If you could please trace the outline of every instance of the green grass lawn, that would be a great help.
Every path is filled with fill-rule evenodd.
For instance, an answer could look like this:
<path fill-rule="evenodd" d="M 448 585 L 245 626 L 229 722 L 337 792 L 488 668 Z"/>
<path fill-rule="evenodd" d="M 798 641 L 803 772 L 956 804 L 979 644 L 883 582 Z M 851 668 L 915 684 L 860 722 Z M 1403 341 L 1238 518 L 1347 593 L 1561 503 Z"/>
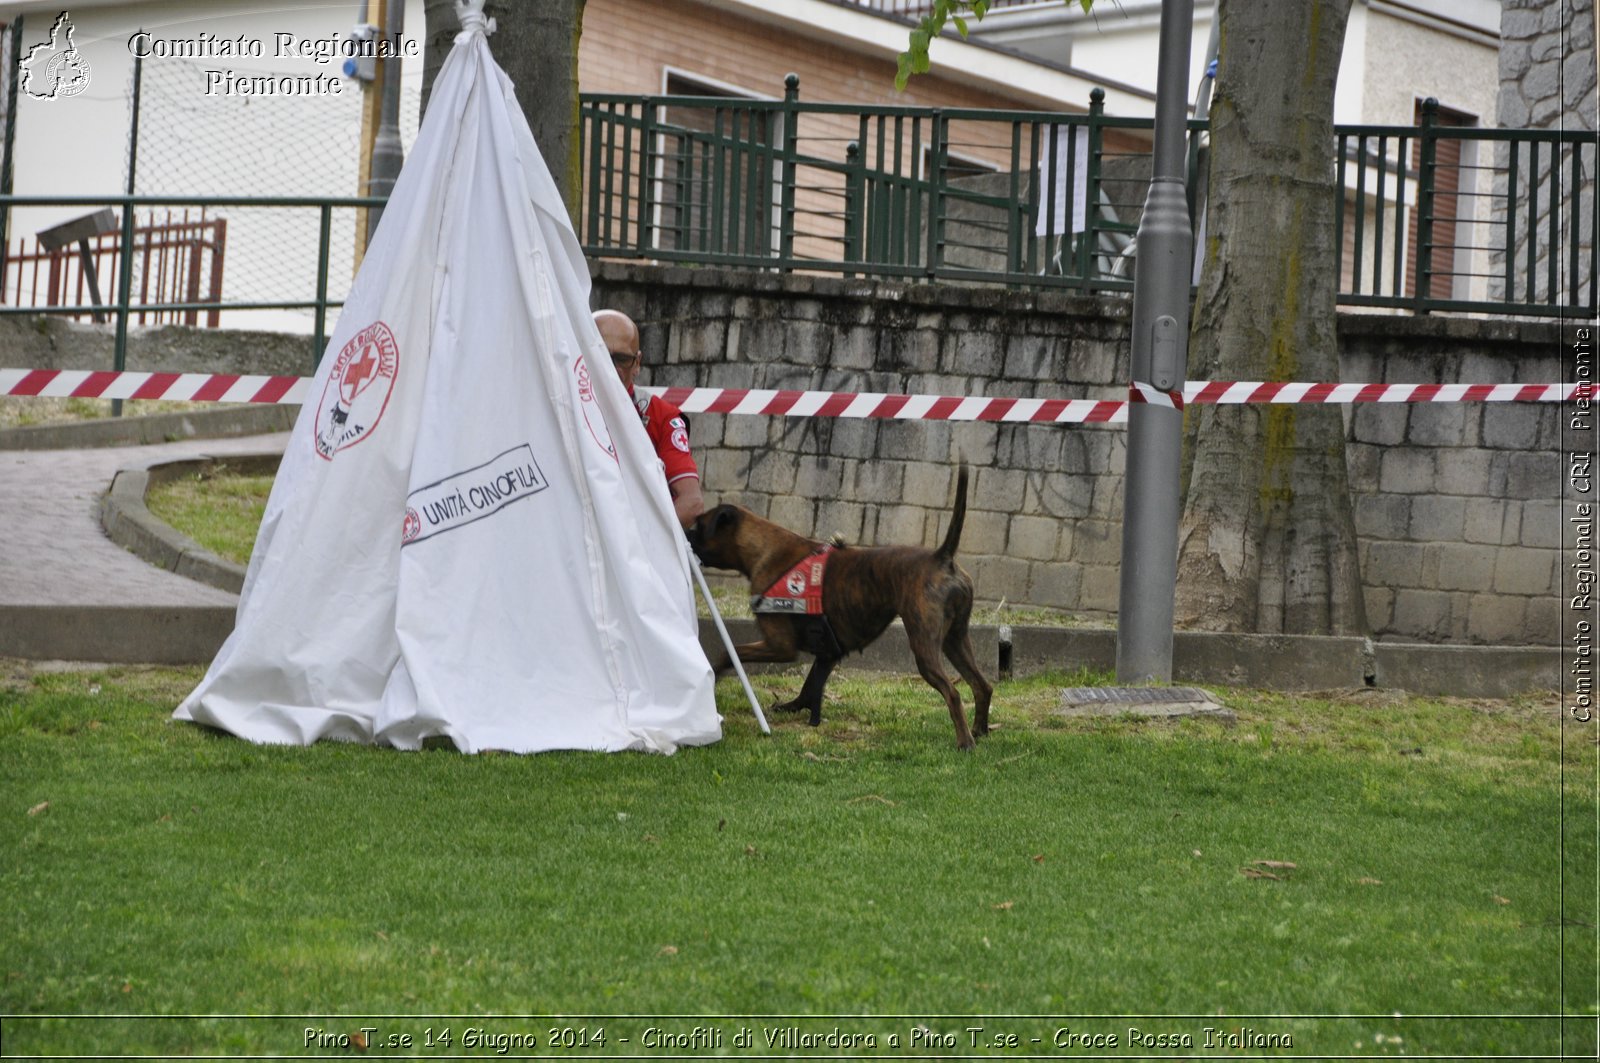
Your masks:
<path fill-rule="evenodd" d="M 216 555 L 241 565 L 248 563 L 274 479 L 273 475 L 240 475 L 232 473 L 226 463 L 216 463 L 203 474 L 189 476 L 155 485 L 146 494 L 146 505 L 153 516 L 186 535 Z"/>
<path fill-rule="evenodd" d="M 965 1026 L 1020 1040 L 992 1055 L 1083 1054 L 1052 1046 L 1060 1031 L 1117 1036 L 1126 1056 L 1128 1026 L 1201 1038 L 1206 1027 L 1290 1036 L 1293 1047 L 1217 1049 L 1235 1055 L 1593 1054 L 1593 1018 L 1566 1027 L 1548 1016 L 1595 1016 L 1595 763 L 1593 731 L 1562 732 L 1556 699 L 1444 703 L 1371 692 L 1322 699 L 1219 690 L 1239 724 L 1067 720 L 1053 714 L 1057 689 L 1089 677 L 1054 675 L 999 685 L 996 733 L 962 756 L 938 698 L 919 680 L 845 674 L 835 680 L 820 730 L 786 716 L 760 737 L 736 683 L 720 684 L 726 740 L 673 755 L 464 755 L 347 746 L 259 747 L 167 718 L 199 672 L 150 669 L 37 673 L 12 664 L 0 693 L 0 1004 L 6 1053 L 306 1053 L 305 1029 L 380 1039 L 451 1030 L 459 1054 L 465 1030 L 605 1029 L 610 1042 L 564 1055 L 637 1052 L 654 1016 L 808 1016 L 801 1028 L 875 1034 L 882 1055 L 974 1054 Z M 38 1016 L 315 1015 L 325 1019 L 42 1018 Z M 764 703 L 796 691 L 799 675 L 757 676 Z M 727 1018 L 716 1027 L 730 1039 L 790 1020 Z M 948 1034 L 954 1041 L 911 1052 L 909 1040 Z M 463 1017 L 568 1015 L 563 1022 Z"/>

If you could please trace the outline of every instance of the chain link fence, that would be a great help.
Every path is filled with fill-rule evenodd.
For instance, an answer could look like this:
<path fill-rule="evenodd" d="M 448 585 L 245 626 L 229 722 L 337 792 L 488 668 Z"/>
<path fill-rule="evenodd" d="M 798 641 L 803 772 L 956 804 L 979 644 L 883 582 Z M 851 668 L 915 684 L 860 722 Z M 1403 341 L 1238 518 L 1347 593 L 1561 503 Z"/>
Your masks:
<path fill-rule="evenodd" d="M 348 197 L 367 194 L 358 177 L 363 94 L 358 82 L 346 81 L 342 92 L 322 95 L 206 93 L 206 72 L 199 63 L 164 57 L 144 63 L 136 93 L 131 74 L 126 91 L 130 122 L 138 122 L 134 190 L 135 195 Z M 317 209 L 285 207 L 213 208 L 210 217 L 225 217 L 227 238 L 222 274 L 222 301 L 251 303 L 311 300 L 316 294 L 320 218 Z M 357 259 L 357 231 L 364 213 L 353 208 L 333 211 L 328 296 L 341 301 L 350 285 Z M 309 333 L 313 326 L 313 310 L 223 311 L 223 325 Z M 401 145 L 409 152 L 418 130 L 421 108 L 421 91 L 402 87 L 399 111 Z M 135 292 L 144 278 L 134 274 Z M 124 150 L 124 174 L 131 162 Z"/>

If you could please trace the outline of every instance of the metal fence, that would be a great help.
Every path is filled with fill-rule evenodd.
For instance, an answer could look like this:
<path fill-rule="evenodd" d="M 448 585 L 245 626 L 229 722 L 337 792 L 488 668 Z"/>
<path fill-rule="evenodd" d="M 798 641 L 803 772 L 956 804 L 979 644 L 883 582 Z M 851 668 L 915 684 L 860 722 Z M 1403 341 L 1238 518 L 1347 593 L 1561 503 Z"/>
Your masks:
<path fill-rule="evenodd" d="M 1597 271 L 1596 212 L 1596 140 L 1591 132 L 1489 129 L 1442 124 L 1435 102 L 1424 102 L 1418 127 L 1350 126 L 1338 127 L 1337 182 L 1346 192 L 1337 202 L 1339 227 L 1343 235 L 1340 301 L 1348 305 L 1402 308 L 1416 312 L 1457 311 L 1539 315 L 1595 312 Z"/>
<path fill-rule="evenodd" d="M 1136 232 L 1148 177 L 1150 120 L 1107 117 L 1097 89 L 1085 114 L 802 103 L 792 75 L 781 101 L 721 97 L 585 95 L 581 105 L 584 163 L 583 242 L 590 255 L 754 268 L 1123 291 L 1130 289 Z M 1416 126 L 1353 126 L 1337 128 L 1336 212 L 1342 237 L 1340 303 L 1411 310 L 1552 315 L 1596 310 L 1595 142 L 1591 134 L 1470 128 L 1442 124 L 1430 100 Z M 1191 177 L 1200 173 L 1205 124 L 1191 121 Z"/>
<path fill-rule="evenodd" d="M 227 240 L 227 218 L 207 218 L 203 209 L 193 218 L 187 208 L 177 215 L 169 208 L 162 216 L 153 211 L 136 221 L 132 231 L 134 251 L 131 263 L 138 281 L 138 304 L 158 308 L 138 311 L 138 324 L 171 322 L 198 326 L 202 320 L 198 309 L 176 310 L 179 305 L 198 306 L 202 298 L 220 305 Z M 0 303 L 51 309 L 85 305 L 97 307 L 90 314 L 62 310 L 69 317 L 105 320 L 101 282 L 114 292 L 123 258 L 119 231 L 95 234 L 79 244 L 51 247 L 38 237 L 20 237 L 13 247 L 0 247 Z M 219 325 L 219 309 L 209 309 L 203 322 L 210 328 Z"/>
<path fill-rule="evenodd" d="M 328 312 L 342 305 L 342 300 L 330 294 L 330 257 L 335 211 L 379 207 L 386 201 L 380 197 L 315 198 L 303 197 L 174 197 L 113 195 L 93 197 L 0 196 L 0 209 L 40 207 L 117 208 L 121 230 L 115 241 L 116 253 L 110 271 L 115 294 L 104 304 L 75 302 L 37 306 L 14 284 L 8 284 L 0 301 L 0 315 L 48 313 L 72 316 L 115 315 L 117 328 L 114 352 L 114 370 L 125 369 L 127 331 L 131 323 L 206 312 L 208 324 L 215 327 L 222 311 L 269 310 L 310 310 L 313 314 L 310 363 L 314 369 L 327 340 Z M 151 250 L 160 246 L 136 238 L 135 213 L 158 208 L 197 208 L 208 213 L 212 230 L 225 230 L 226 210 L 268 208 L 284 212 L 315 210 L 320 234 L 315 248 L 306 247 L 307 260 L 315 254 L 313 289 L 298 299 L 268 301 L 223 299 L 214 283 L 208 285 L 208 298 L 188 298 L 193 288 L 186 279 L 184 296 L 165 289 L 158 281 L 152 291 L 150 274 L 134 267 L 142 251 L 148 265 L 164 269 L 165 258 Z M 135 292 L 133 278 L 142 274 L 141 290 Z M 220 265 L 213 263 L 213 282 L 220 278 Z M 191 264 L 185 268 L 185 277 L 198 276 Z M 73 290 L 81 297 L 82 285 Z"/>
<path fill-rule="evenodd" d="M 585 179 L 580 220 L 585 251 L 594 256 L 825 273 L 1109 291 L 1131 291 L 1136 232 L 1149 174 L 1148 120 L 1107 117 L 1098 90 L 1084 115 L 801 103 L 792 78 L 781 100 L 585 95 L 581 104 Z M 1595 314 L 1597 305 L 1596 143 L 1591 134 L 1450 127 L 1425 107 L 1418 126 L 1351 126 L 1337 129 L 1337 223 L 1343 235 L 1340 303 L 1423 313 L 1442 311 L 1532 315 Z M 346 279 L 329 280 L 334 213 L 382 205 L 378 198 L 107 196 L 0 196 L 0 207 L 114 207 L 121 217 L 112 295 L 100 304 L 24 305 L 12 274 L 0 313 L 116 314 L 116 369 L 124 366 L 127 327 L 154 314 L 204 315 L 210 325 L 228 310 L 304 310 L 312 312 L 311 363 L 319 357 Z M 225 224 L 229 211 L 314 212 L 318 239 L 304 248 L 306 289 L 301 297 L 279 301 L 229 301 L 209 282 L 198 299 L 190 261 L 172 290 L 136 288 L 134 213 L 156 208 L 201 208 L 209 224 Z M 1191 122 L 1191 176 L 1201 175 L 1202 123 Z"/>
<path fill-rule="evenodd" d="M 592 255 L 757 268 L 1071 286 L 1090 290 L 1129 289 L 1132 273 L 1126 260 L 1142 204 L 1150 163 L 1137 133 L 1150 122 L 1106 117 L 1098 89 L 1087 115 L 799 103 L 797 82 L 791 75 L 783 100 L 585 95 L 581 105 L 584 167 L 583 241 Z"/>

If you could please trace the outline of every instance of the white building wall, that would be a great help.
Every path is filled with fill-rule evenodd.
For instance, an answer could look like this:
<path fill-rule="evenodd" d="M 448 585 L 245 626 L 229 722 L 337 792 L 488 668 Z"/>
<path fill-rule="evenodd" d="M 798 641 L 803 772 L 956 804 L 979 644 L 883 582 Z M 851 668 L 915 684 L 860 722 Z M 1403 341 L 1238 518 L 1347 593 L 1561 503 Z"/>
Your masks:
<path fill-rule="evenodd" d="M 1373 124 L 1413 125 L 1417 100 L 1435 96 L 1442 105 L 1477 116 L 1483 125 L 1492 125 L 1498 89 L 1498 50 L 1494 45 L 1445 32 L 1379 11 L 1370 11 L 1365 18 L 1362 122 Z"/>

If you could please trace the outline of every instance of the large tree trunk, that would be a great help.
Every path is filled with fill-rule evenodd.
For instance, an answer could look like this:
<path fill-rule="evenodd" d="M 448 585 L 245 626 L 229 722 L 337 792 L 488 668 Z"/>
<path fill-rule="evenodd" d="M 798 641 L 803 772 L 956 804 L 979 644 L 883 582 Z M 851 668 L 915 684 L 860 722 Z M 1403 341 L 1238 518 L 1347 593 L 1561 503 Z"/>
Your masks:
<path fill-rule="evenodd" d="M 488 0 L 484 12 L 497 21 L 497 30 L 489 39 L 494 56 L 516 85 L 519 104 L 533 131 L 534 137 L 576 223 L 578 218 L 582 171 L 578 147 L 579 115 L 578 50 L 585 0 L 542 0 L 517 3 L 510 0 Z M 433 81 L 460 27 L 451 0 L 425 0 L 424 111 Z"/>
<path fill-rule="evenodd" d="M 1335 227 L 1333 99 L 1350 0 L 1221 0 L 1219 73 L 1211 115 L 1212 154 L 1205 262 L 1191 336 L 1190 377 L 1205 380 L 1337 381 L 1336 305 L 1340 239 Z M 1186 506 L 1180 530 L 1176 622 L 1188 628 L 1283 633 L 1365 633 L 1366 625 L 1345 461 L 1343 417 L 1337 406 L 1194 406 Z"/>

